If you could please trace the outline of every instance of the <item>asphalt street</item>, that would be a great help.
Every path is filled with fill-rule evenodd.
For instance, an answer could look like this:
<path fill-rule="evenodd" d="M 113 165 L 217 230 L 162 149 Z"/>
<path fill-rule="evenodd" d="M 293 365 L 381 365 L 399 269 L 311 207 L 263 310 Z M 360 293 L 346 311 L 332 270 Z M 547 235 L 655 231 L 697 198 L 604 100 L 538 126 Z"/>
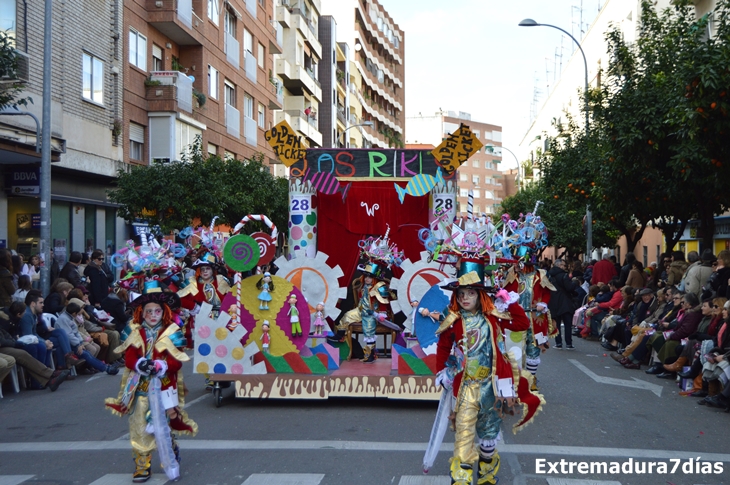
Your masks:
<path fill-rule="evenodd" d="M 679 396 L 676 383 L 620 367 L 597 343 L 575 339 L 576 350 L 549 350 L 538 371 L 539 385 L 547 403 L 535 422 L 515 436 L 510 430 L 516 418 L 508 418 L 503 425 L 501 484 L 598 485 L 662 484 L 679 485 L 730 485 L 730 413 L 697 405 L 697 398 Z M 224 390 L 223 406 L 216 409 L 212 396 L 204 391 L 203 377 L 192 373 L 192 364 L 186 364 L 189 415 L 198 422 L 200 433 L 194 438 L 182 437 L 182 483 L 198 485 L 296 485 L 373 484 L 448 485 L 448 461 L 454 437 L 449 431 L 435 465 L 428 475 L 423 475 L 421 465 L 437 403 L 372 399 L 332 399 L 325 401 L 249 401 L 233 399 L 231 390 Z M 133 467 L 125 419 L 114 416 L 103 409 L 103 399 L 117 394 L 121 376 L 95 375 L 64 383 L 57 392 L 27 390 L 15 395 L 7 386 L 0 404 L 0 485 L 113 485 L 131 482 Z M 155 456 L 151 484 L 160 485 L 166 481 Z M 635 462 L 643 463 L 636 472 L 653 461 L 652 473 L 625 473 Z M 580 461 L 594 466 L 581 474 Z M 611 473 L 612 462 L 625 472 Z M 722 473 L 707 473 L 707 465 Z"/>

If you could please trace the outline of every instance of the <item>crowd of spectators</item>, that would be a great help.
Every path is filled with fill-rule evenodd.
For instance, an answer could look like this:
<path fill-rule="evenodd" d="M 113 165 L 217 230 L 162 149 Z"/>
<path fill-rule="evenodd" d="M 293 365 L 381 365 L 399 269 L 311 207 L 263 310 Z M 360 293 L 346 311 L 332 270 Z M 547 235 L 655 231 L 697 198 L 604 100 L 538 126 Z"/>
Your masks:
<path fill-rule="evenodd" d="M 74 379 L 76 374 L 92 374 L 101 372 L 114 376 L 125 363 L 115 351 L 120 344 L 122 331 L 126 326 L 130 317 L 126 307 L 127 295 L 124 289 L 113 291 L 114 273 L 105 261 L 105 252 L 96 249 L 89 255 L 75 251 L 70 253 L 67 261 L 61 269 L 54 259 L 50 262 L 52 283 L 49 294 L 43 295 L 39 289 L 40 257 L 34 254 L 26 263 L 22 257 L 0 247 L 0 385 L 16 366 L 21 366 L 27 379 L 27 388 L 32 390 L 47 389 L 54 391 L 65 381 Z"/>
<path fill-rule="evenodd" d="M 730 251 L 724 250 L 715 256 L 709 249 L 702 253 L 675 251 L 661 255 L 658 262 L 646 267 L 629 252 L 621 266 L 613 256 L 606 255 L 599 261 L 591 261 L 586 264 L 564 264 L 560 259 L 554 263 L 563 269 L 572 268 L 566 277 L 571 279 L 575 297 L 581 296 L 575 303 L 570 321 L 566 324 L 562 308 L 559 315 L 552 315 L 557 325 L 563 324 L 565 332 L 572 330 L 575 337 L 596 341 L 623 367 L 634 370 L 645 368 L 645 372 L 658 378 L 677 380 L 683 389 L 682 394 L 700 398 L 698 404 L 730 410 L 730 279 Z M 557 349 L 562 347 L 562 331 L 555 339 Z M 542 267 L 553 271 L 549 261 L 543 261 Z M 565 279 L 559 279 L 562 288 L 566 286 Z M 561 287 L 550 298 L 561 293 Z M 577 292 L 581 287 L 586 293 Z"/>

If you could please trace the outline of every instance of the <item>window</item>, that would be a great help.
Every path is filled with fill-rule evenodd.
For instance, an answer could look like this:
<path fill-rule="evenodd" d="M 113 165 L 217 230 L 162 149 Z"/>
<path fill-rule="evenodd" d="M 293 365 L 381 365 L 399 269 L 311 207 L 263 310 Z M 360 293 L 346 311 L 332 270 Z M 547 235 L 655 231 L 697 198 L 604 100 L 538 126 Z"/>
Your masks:
<path fill-rule="evenodd" d="M 147 39 L 140 33 L 130 28 L 129 37 L 129 62 L 133 65 L 143 70 L 147 69 L 146 63 L 147 45 Z"/>
<path fill-rule="evenodd" d="M 13 46 L 15 45 L 16 29 L 16 0 L 0 0 L 0 30 L 7 32 L 9 43 Z"/>
<path fill-rule="evenodd" d="M 643 248 L 643 263 L 645 267 L 648 266 L 648 248 L 649 247 L 645 246 Z"/>
<path fill-rule="evenodd" d="M 460 173 L 460 181 L 463 182 L 467 182 L 468 180 L 468 175 L 465 173 Z"/>
<path fill-rule="evenodd" d="M 473 208 L 473 214 L 475 215 L 479 215 L 480 211 L 480 205 L 474 205 Z"/>
<path fill-rule="evenodd" d="M 243 44 L 244 50 L 252 54 L 253 54 L 253 38 L 252 34 L 248 30 L 244 28 L 243 40 Z"/>
<path fill-rule="evenodd" d="M 265 129 L 265 108 L 263 104 L 259 103 L 258 106 L 258 126 L 263 129 Z"/>
<path fill-rule="evenodd" d="M 478 175 L 474 175 L 473 174 L 472 179 L 473 184 L 478 185 L 479 185 L 480 181 L 480 176 Z"/>
<path fill-rule="evenodd" d="M 460 197 L 468 197 L 468 189 L 466 189 L 462 188 L 461 190 L 460 188 Z"/>
<path fill-rule="evenodd" d="M 219 0 L 208 0 L 208 7 L 207 12 L 208 18 L 216 25 L 220 24 L 219 23 L 220 12 L 219 7 Z"/>
<path fill-rule="evenodd" d="M 236 17 L 234 13 L 227 9 L 225 13 L 224 26 L 224 31 L 230 35 L 231 37 L 236 38 Z"/>
<path fill-rule="evenodd" d="M 210 143 L 208 143 L 208 154 L 212 156 L 216 156 L 218 152 L 218 148 L 217 145 Z"/>
<path fill-rule="evenodd" d="M 211 99 L 218 99 L 219 71 L 213 67 L 209 65 L 208 68 L 208 94 Z"/>
<path fill-rule="evenodd" d="M 190 125 L 179 120 L 176 120 L 175 147 L 175 159 L 190 161 L 192 154 L 192 146 L 198 136 L 202 137 L 202 130 L 192 125 Z"/>
<path fill-rule="evenodd" d="M 261 69 L 265 69 L 265 50 L 264 46 L 260 43 L 258 45 L 258 58 L 257 56 L 258 65 Z"/>
<path fill-rule="evenodd" d="M 152 52 L 152 71 L 164 71 L 164 64 L 163 49 L 153 43 Z"/>
<path fill-rule="evenodd" d="M 481 138 L 480 137 L 480 131 L 478 130 L 473 130 L 473 132 L 477 139 Z"/>
<path fill-rule="evenodd" d="M 250 95 L 246 94 L 244 94 L 244 116 L 253 119 L 253 99 Z"/>
<path fill-rule="evenodd" d="M 485 190 L 484 194 L 484 198 L 487 199 L 494 199 L 494 195 L 492 191 L 486 190 Z"/>
<path fill-rule="evenodd" d="M 479 166 L 479 161 L 477 160 L 475 160 L 472 162 L 472 166 L 476 168 L 480 167 Z"/>
<path fill-rule="evenodd" d="M 130 122 L 129 131 L 129 138 L 130 142 L 129 147 L 129 157 L 131 160 L 142 161 L 144 154 L 145 127 L 134 122 Z"/>
<path fill-rule="evenodd" d="M 485 169 L 492 169 L 492 166 L 491 161 L 485 161 Z"/>
<path fill-rule="evenodd" d="M 480 190 L 476 189 L 474 190 L 473 191 L 473 197 L 476 198 L 480 198 Z"/>
<path fill-rule="evenodd" d="M 235 108 L 236 105 L 235 86 L 226 80 L 224 84 L 225 94 L 225 103 Z"/>
<path fill-rule="evenodd" d="M 83 53 L 83 97 L 84 99 L 103 104 L 103 95 L 104 73 L 103 64 L 101 60 L 86 53 Z"/>
<path fill-rule="evenodd" d="M 236 155 L 228 151 L 225 151 L 224 154 L 224 160 L 234 160 Z"/>

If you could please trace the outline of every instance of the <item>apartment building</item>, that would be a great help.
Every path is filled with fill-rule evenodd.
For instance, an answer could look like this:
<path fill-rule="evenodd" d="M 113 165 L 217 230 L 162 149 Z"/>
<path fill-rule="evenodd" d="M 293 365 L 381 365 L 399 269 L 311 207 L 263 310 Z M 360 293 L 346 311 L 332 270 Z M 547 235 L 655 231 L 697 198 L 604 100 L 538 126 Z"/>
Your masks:
<path fill-rule="evenodd" d="M 273 110 L 280 110 L 283 106 L 282 95 L 275 80 L 273 55 L 282 53 L 282 30 L 275 20 L 276 11 L 272 0 L 130 0 L 124 2 L 124 55 L 122 68 L 124 75 L 124 161 L 133 164 L 147 164 L 154 160 L 180 160 L 198 136 L 201 140 L 203 152 L 228 158 L 247 159 L 258 153 L 263 153 L 274 174 L 282 167 L 264 137 L 264 132 L 276 122 Z"/>
<path fill-rule="evenodd" d="M 351 104 L 342 106 L 344 110 L 343 116 L 349 124 L 344 124 L 345 130 L 350 125 L 366 123 L 370 125 L 347 130 L 346 143 L 350 143 L 353 135 L 357 138 L 361 134 L 363 139 L 362 147 L 403 147 L 405 140 L 405 89 L 404 46 L 405 34 L 384 8 L 376 0 L 322 0 L 323 11 L 337 19 L 336 40 L 338 44 L 352 46 L 350 62 L 345 58 L 337 65 L 343 72 L 342 79 L 349 82 L 347 88 Z M 353 106 L 362 108 L 362 117 L 350 118 Z M 362 85 L 359 89 L 351 83 L 359 81 Z M 333 91 L 333 98 L 338 95 Z"/>
<path fill-rule="evenodd" d="M 282 50 L 274 58 L 273 83 L 279 87 L 284 107 L 274 113 L 276 124 L 284 120 L 305 139 L 308 147 L 321 147 L 323 142 L 318 120 L 320 116 L 320 104 L 323 98 L 322 87 L 319 80 L 319 66 L 322 59 L 322 47 L 318 39 L 320 11 L 321 7 L 319 0 L 277 0 L 275 19 L 281 29 Z"/>
<path fill-rule="evenodd" d="M 474 214 L 493 214 L 499 212 L 498 207 L 503 197 L 499 194 L 504 190 L 502 180 L 503 176 L 499 168 L 502 158 L 502 128 L 496 125 L 472 120 L 470 113 L 449 111 L 442 111 L 429 115 L 420 114 L 407 118 L 408 132 L 408 146 L 418 146 L 431 144 L 437 146 L 450 134 L 457 130 L 462 123 L 466 124 L 485 146 L 458 169 L 457 188 L 458 186 L 457 200 L 459 213 L 466 213 L 469 191 L 473 192 Z"/>
<path fill-rule="evenodd" d="M 122 128 L 123 44 L 121 40 L 122 24 L 122 2 L 115 0 L 100 1 L 66 0 L 53 3 L 52 90 L 52 124 L 51 245 L 62 265 L 71 250 L 88 251 L 99 247 L 114 252 L 130 234 L 124 220 L 116 217 L 116 209 L 107 196 L 119 169 L 124 169 Z M 11 248 L 28 256 L 39 252 L 40 236 L 40 153 L 36 152 L 36 144 L 40 142 L 38 128 L 32 117 L 25 115 L 13 116 L 0 114 L 0 183 L 5 190 L 0 192 L 0 246 Z M 43 100 L 44 2 L 1 0 L 0 5 L 0 24 L 15 40 L 15 47 L 20 57 L 18 78 L 26 84 L 21 97 L 30 96 L 34 103 L 19 108 L 42 121 Z"/>

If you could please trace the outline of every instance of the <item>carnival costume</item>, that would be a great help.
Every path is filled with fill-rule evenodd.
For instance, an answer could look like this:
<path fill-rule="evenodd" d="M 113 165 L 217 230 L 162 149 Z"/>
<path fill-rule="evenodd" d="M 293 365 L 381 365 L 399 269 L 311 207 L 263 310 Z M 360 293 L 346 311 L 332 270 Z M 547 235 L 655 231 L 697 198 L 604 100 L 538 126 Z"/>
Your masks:
<path fill-rule="evenodd" d="M 529 423 L 544 402 L 541 396 L 530 392 L 528 380 L 506 352 L 502 334 L 503 330 L 522 331 L 529 329 L 530 323 L 515 294 L 501 289 L 494 302 L 486 292 L 491 289 L 483 285 L 483 263 L 462 260 L 458 281 L 444 287 L 454 293 L 437 332 L 439 336 L 436 363 L 438 373 L 437 382 L 452 390 L 456 403 L 454 456 L 451 460 L 451 475 L 453 484 L 463 485 L 472 484 L 473 464 L 478 460 L 478 484 L 496 484 L 500 461 L 496 448 L 503 414 L 514 414 L 514 408 L 519 401 L 523 406 L 523 419 L 514 427 L 515 431 Z M 480 308 L 473 312 L 466 311 L 457 303 L 456 292 L 462 288 L 479 290 Z M 474 442 L 475 434 L 479 440 L 478 449 Z"/>
<path fill-rule="evenodd" d="M 354 298 L 357 303 L 355 308 L 347 312 L 342 318 L 337 327 L 337 338 L 341 338 L 351 324 L 361 323 L 365 347 L 363 348 L 364 356 L 363 362 L 372 363 L 377 358 L 375 350 L 377 325 L 380 323 L 396 331 L 402 330 L 392 322 L 392 311 L 390 307 L 391 295 L 388 288 L 388 281 L 385 277 L 384 270 L 393 266 L 400 266 L 404 258 L 403 252 L 398 250 L 397 246 L 389 242 L 388 236 L 390 228 L 382 238 L 370 238 L 360 241 L 361 256 L 368 260 L 367 264 L 357 266 L 362 276 L 354 280 L 352 284 Z M 366 281 L 371 278 L 371 283 Z"/>
<path fill-rule="evenodd" d="M 224 276 L 216 274 L 215 267 L 217 263 L 217 257 L 211 253 L 207 253 L 193 263 L 192 268 L 196 270 L 196 274 L 195 281 L 192 281 L 179 291 L 177 293 L 181 300 L 182 307 L 190 312 L 191 317 L 188 318 L 185 336 L 188 341 L 188 345 L 192 346 L 192 342 L 194 323 L 194 316 L 198 313 L 202 303 L 208 303 L 212 305 L 212 311 L 210 317 L 214 319 L 218 318 L 223 298 L 230 290 L 230 286 L 228 281 Z M 213 278 L 205 281 L 200 275 L 200 270 L 204 267 L 210 267 L 213 271 Z"/>
<path fill-rule="evenodd" d="M 524 353 L 524 367 L 533 377 L 531 387 L 532 391 L 538 391 L 536 373 L 541 361 L 541 353 L 547 350 L 549 346 L 548 337 L 552 335 L 550 322 L 551 320 L 548 308 L 551 292 L 555 288 L 548 278 L 545 270 L 535 270 L 534 265 L 528 263 L 519 267 L 515 266 L 511 267 L 504 282 L 504 288 L 509 292 L 518 292 L 520 296 L 519 303 L 528 313 L 530 320 L 530 327 L 524 332 L 505 331 L 505 339 L 508 349 L 520 349 L 514 351 L 517 362 L 522 363 L 522 353 Z"/>
<path fill-rule="evenodd" d="M 137 298 L 133 303 L 137 308 L 129 337 L 114 351 L 124 354 L 125 367 L 119 397 L 106 399 L 106 405 L 115 415 L 129 415 L 129 431 L 136 469 L 133 476 L 133 482 L 143 482 L 149 480 L 151 473 L 151 452 L 158 447 L 162 465 L 168 477 L 173 480 L 179 477 L 179 450 L 173 432 L 195 435 L 197 431 L 197 424 L 189 418 L 184 410 L 184 390 L 182 366 L 189 358 L 181 349 L 186 343 L 179 326 L 170 319 L 170 308 L 180 304 L 175 293 L 163 293 L 156 287 L 157 292 L 149 292 Z M 155 325 L 148 323 L 142 309 L 149 303 L 157 303 L 163 308 L 163 318 Z"/>

